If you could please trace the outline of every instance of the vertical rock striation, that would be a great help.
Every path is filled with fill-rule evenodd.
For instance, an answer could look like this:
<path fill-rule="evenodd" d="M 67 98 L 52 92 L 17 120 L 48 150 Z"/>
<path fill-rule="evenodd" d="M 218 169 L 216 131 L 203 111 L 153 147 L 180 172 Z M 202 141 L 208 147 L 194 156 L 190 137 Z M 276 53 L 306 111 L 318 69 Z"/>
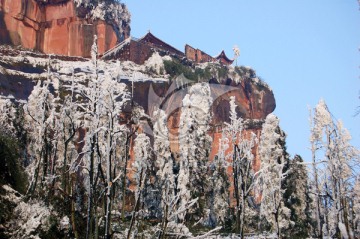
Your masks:
<path fill-rule="evenodd" d="M 102 2 L 91 5 L 86 4 L 79 0 L 0 0 L 0 44 L 8 44 L 36 50 L 49 54 L 53 54 L 73 56 L 89 57 L 93 36 L 98 34 L 99 53 L 101 54 L 115 46 L 117 43 L 130 35 L 130 15 L 125 5 L 116 2 L 106 5 Z"/>

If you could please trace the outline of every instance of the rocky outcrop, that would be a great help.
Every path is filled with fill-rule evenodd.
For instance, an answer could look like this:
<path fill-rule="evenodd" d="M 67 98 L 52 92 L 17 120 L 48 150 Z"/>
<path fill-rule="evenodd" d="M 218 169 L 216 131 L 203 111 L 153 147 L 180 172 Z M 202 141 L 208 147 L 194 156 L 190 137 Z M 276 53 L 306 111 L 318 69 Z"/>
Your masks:
<path fill-rule="evenodd" d="M 121 5 L 123 11 L 119 18 L 123 16 L 124 21 L 119 22 L 106 16 L 106 9 L 99 9 L 92 6 L 85 6 L 77 0 L 78 4 L 71 0 L 49 0 L 45 1 L 35 0 L 0 0 L 0 44 L 8 44 L 36 50 L 49 54 L 89 57 L 94 34 L 98 36 L 99 53 L 101 54 L 115 46 L 116 43 L 129 36 L 130 32 L 129 21 L 130 23 L 130 16 L 125 6 Z M 93 10 L 97 11 L 98 15 L 94 15 Z"/>
<path fill-rule="evenodd" d="M 187 80 L 182 77 L 172 78 L 163 67 L 158 73 L 151 67 L 151 63 L 159 67 L 162 63 L 153 59 L 149 64 L 137 65 L 131 62 L 99 61 L 100 74 L 108 73 L 114 77 L 120 82 L 127 84 L 129 90 L 132 94 L 131 104 L 126 107 L 120 121 L 121 123 L 152 136 L 152 126 L 157 122 L 151 117 L 153 111 L 158 107 L 166 111 L 168 118 L 168 125 L 171 151 L 175 159 L 179 159 L 180 154 L 179 135 L 179 128 L 182 104 L 183 99 L 196 80 Z M 208 160 L 213 160 L 218 153 L 224 123 L 229 121 L 230 97 L 234 95 L 237 108 L 237 114 L 245 120 L 246 124 L 245 137 L 250 137 L 252 132 L 260 139 L 262 124 L 267 115 L 274 111 L 276 105 L 274 95 L 269 86 L 258 78 L 252 69 L 244 67 L 237 68 L 210 64 L 209 67 L 214 66 L 213 71 L 223 71 L 223 73 L 201 79 L 209 83 L 213 101 L 212 108 L 212 118 L 208 134 L 213 138 Z M 50 78 L 53 82 L 51 90 L 60 95 L 68 90 L 73 77 L 78 82 L 86 82 L 94 74 L 94 67 L 91 61 L 83 58 L 68 57 L 53 55 L 50 60 L 43 54 L 23 51 L 8 47 L 0 46 L 0 95 L 11 98 L 27 100 L 36 81 Z M 145 117 L 135 122 L 130 116 L 134 114 L 134 110 L 143 109 L 150 118 Z M 130 169 L 134 161 L 134 136 L 130 141 L 130 148 L 128 166 Z M 258 153 L 258 145 L 253 148 L 254 157 L 253 168 L 258 171 L 260 164 Z M 226 169 L 231 182 L 232 179 L 232 170 L 230 166 Z M 50 61 L 51 76 L 47 72 L 47 68 Z M 185 73 L 193 68 L 185 66 L 189 68 L 181 68 Z M 84 136 L 83 132 L 79 132 L 79 142 Z M 134 189 L 134 185 L 130 184 L 130 189 Z M 232 184 L 230 184 L 230 192 L 232 192 Z M 132 178 L 130 172 L 128 178 Z M 78 145 L 80 151 L 82 146 Z M 228 152 L 233 149 L 229 147 Z M 206 75 L 206 69 L 203 73 Z"/>
<path fill-rule="evenodd" d="M 268 114 L 274 111 L 276 104 L 272 90 L 262 81 L 258 79 L 252 70 L 244 67 L 236 72 L 232 72 L 218 80 L 213 78 L 209 82 L 213 99 L 212 112 L 212 120 L 209 132 L 213 139 L 213 143 L 210 158 L 214 158 L 218 152 L 222 129 L 224 122 L 229 122 L 230 97 L 235 95 L 238 116 L 248 121 L 248 130 L 260 136 L 262 123 Z M 143 109 L 145 113 L 151 116 L 154 109 L 160 107 L 165 110 L 168 116 L 168 124 L 171 140 L 171 147 L 175 157 L 179 153 L 179 147 L 177 139 L 181 114 L 182 100 L 193 82 L 184 83 L 181 79 L 169 80 L 167 75 L 151 77 L 151 66 L 139 66 L 129 62 L 123 62 L 119 65 L 113 62 L 101 62 L 107 70 L 114 76 L 120 72 L 124 75 L 118 76 L 118 80 L 127 84 L 133 95 L 132 102 Z M 34 85 L 34 79 L 47 79 L 46 71 L 48 60 L 45 55 L 21 51 L 0 46 L 0 51 L 3 55 L 0 59 L 0 95 L 10 95 L 18 99 L 27 99 Z M 53 55 L 51 62 L 51 70 L 58 75 L 58 79 L 66 85 L 73 70 L 75 78 L 84 81 L 91 75 L 92 69 L 91 62 L 83 58 L 61 57 Z M 131 81 L 135 74 L 139 74 L 139 80 Z M 125 110 L 129 116 L 132 110 L 130 106 Z M 259 165 L 258 159 L 253 163 L 256 169 Z M 129 122 L 130 118 L 124 120 Z"/>

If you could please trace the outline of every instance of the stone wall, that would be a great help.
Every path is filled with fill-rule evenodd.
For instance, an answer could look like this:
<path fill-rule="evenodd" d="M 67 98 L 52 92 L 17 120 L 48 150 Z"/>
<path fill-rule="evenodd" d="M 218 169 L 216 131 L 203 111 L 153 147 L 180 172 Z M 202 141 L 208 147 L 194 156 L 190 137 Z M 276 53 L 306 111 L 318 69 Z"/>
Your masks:
<path fill-rule="evenodd" d="M 211 56 L 204 52 L 198 49 L 196 49 L 190 46 L 191 45 L 186 45 L 185 48 L 185 54 L 187 58 L 188 59 L 193 61 L 197 63 L 214 62 L 218 61 L 217 60 Z"/>
<path fill-rule="evenodd" d="M 145 61 L 150 58 L 153 52 L 151 48 L 147 45 L 136 41 L 131 41 L 125 52 L 124 51 L 122 57 L 119 57 L 119 59 L 129 60 L 134 62 L 137 64 L 144 64 Z"/>
<path fill-rule="evenodd" d="M 197 53 L 196 49 L 186 44 L 185 47 L 185 52 L 186 58 L 192 61 L 196 62 L 197 60 Z"/>

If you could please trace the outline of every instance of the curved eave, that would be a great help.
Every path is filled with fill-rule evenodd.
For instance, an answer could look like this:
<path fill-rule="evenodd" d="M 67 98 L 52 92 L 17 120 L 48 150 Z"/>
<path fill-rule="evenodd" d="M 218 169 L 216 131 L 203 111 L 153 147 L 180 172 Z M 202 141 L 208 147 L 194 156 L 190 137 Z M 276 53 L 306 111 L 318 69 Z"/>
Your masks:
<path fill-rule="evenodd" d="M 226 55 L 223 49 L 222 52 L 217 56 L 214 58 L 218 60 L 223 59 L 231 64 L 232 64 L 234 60 L 229 59 Z"/>

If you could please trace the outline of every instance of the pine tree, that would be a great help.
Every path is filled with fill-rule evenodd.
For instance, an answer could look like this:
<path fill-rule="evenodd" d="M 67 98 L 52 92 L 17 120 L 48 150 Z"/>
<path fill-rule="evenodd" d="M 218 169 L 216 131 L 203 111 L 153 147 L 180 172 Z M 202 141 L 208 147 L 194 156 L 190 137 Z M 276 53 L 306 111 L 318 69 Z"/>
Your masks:
<path fill-rule="evenodd" d="M 212 187 L 208 196 L 209 200 L 207 206 L 209 211 L 209 217 L 206 224 L 212 227 L 219 225 L 223 227 L 225 226 L 225 221 L 228 216 L 229 212 L 229 183 L 224 162 L 216 155 L 210 167 L 209 172 L 211 176 L 209 182 Z"/>
<path fill-rule="evenodd" d="M 180 207 L 185 207 L 186 203 L 192 199 L 199 198 L 199 202 L 189 213 L 193 220 L 205 215 L 204 207 L 205 203 L 205 197 L 207 181 L 207 165 L 211 140 L 210 136 L 207 135 L 211 118 L 210 108 L 212 103 L 210 88 L 208 83 L 200 83 L 192 86 L 188 94 L 184 97 L 182 110 L 180 120 L 180 136 L 179 140 L 181 157 L 180 158 L 180 167 L 178 179 L 178 188 L 180 196 Z M 185 219 L 184 216 L 180 216 L 181 221 Z"/>
<path fill-rule="evenodd" d="M 258 180 L 258 188 L 261 193 L 261 197 L 260 216 L 264 218 L 269 224 L 273 232 L 275 232 L 278 238 L 283 238 L 283 230 L 287 229 L 292 222 L 290 220 L 290 209 L 286 207 L 284 200 L 284 189 L 283 185 L 288 173 L 284 170 L 288 160 L 288 157 L 285 147 L 285 133 L 279 128 L 279 120 L 274 114 L 269 114 L 266 119 L 262 130 L 259 149 L 259 155 L 261 162 Z"/>
<path fill-rule="evenodd" d="M 311 201 L 309 193 L 309 186 L 308 172 L 305 164 L 303 160 L 300 155 L 295 155 L 293 159 L 289 161 L 288 165 L 285 166 L 288 173 L 283 186 L 285 190 L 284 196 L 285 206 L 289 208 L 291 212 L 290 220 L 293 222 L 290 226 L 288 230 L 284 233 L 287 237 L 298 238 L 305 238 L 309 237 L 311 231 L 312 225 L 310 207 Z"/>

